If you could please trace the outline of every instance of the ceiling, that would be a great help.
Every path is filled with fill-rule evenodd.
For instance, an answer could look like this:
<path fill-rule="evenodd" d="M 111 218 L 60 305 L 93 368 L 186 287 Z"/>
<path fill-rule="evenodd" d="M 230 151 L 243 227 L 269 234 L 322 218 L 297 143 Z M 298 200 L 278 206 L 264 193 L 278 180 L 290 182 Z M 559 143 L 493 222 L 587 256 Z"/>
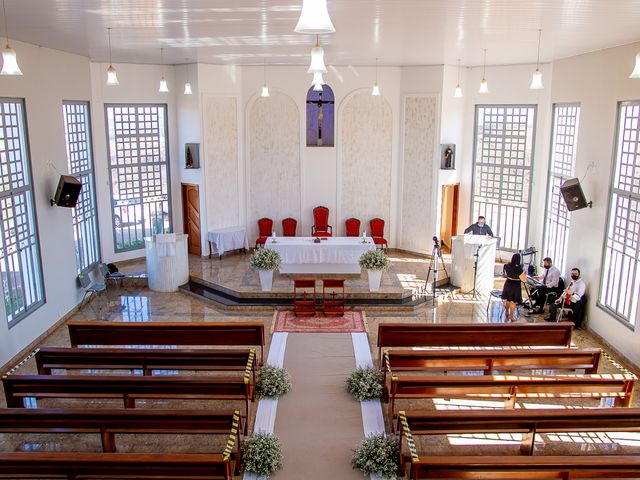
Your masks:
<path fill-rule="evenodd" d="M 381 65 L 424 65 L 455 64 L 460 57 L 463 65 L 480 65 L 485 47 L 488 65 L 535 63 L 539 28 L 543 29 L 541 55 L 543 62 L 609 47 L 640 41 L 640 0 L 326 0 L 337 33 L 320 37 L 328 65 L 372 65 L 378 57 Z M 164 47 L 165 62 L 175 64 L 198 61 L 203 63 L 244 65 L 269 64 L 307 64 L 314 37 L 293 33 L 301 8 L 301 0 L 6 0 L 9 35 L 17 40 L 86 56 L 95 61 L 109 61 L 106 27 L 112 27 L 113 63 L 160 63 L 160 47 Z"/>

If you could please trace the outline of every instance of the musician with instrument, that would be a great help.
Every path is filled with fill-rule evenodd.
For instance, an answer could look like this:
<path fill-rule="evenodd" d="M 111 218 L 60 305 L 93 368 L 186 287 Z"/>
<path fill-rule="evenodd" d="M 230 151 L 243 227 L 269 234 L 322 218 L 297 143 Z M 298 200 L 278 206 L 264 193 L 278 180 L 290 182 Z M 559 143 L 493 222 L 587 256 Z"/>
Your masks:
<path fill-rule="evenodd" d="M 575 267 L 571 271 L 571 281 L 559 299 L 550 305 L 549 316 L 545 317 L 545 321 L 556 321 L 557 312 L 559 308 L 567 308 L 571 310 L 573 318 L 575 315 L 579 303 L 586 291 L 586 283 L 580 278 L 581 273 L 579 268 Z"/>
<path fill-rule="evenodd" d="M 534 281 L 529 284 L 533 287 L 530 297 L 532 302 L 532 308 L 530 309 L 530 313 L 542 313 L 543 311 L 547 296 L 550 292 L 557 291 L 558 295 L 561 293 L 558 289 L 560 280 L 560 270 L 554 266 L 551 257 L 547 257 L 543 259 L 544 274 L 531 277 Z"/>

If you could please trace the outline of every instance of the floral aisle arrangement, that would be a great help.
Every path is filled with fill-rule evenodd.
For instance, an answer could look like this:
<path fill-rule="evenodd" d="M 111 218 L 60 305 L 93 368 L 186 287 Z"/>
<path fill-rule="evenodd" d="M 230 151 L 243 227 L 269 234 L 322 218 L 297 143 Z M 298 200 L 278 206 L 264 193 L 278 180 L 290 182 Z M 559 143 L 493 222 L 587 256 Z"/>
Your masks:
<path fill-rule="evenodd" d="M 357 468 L 365 475 L 376 474 L 386 479 L 396 479 L 398 469 L 399 445 L 394 435 L 376 434 L 367 437 L 360 443 L 354 452 L 352 459 L 353 468 Z"/>
<path fill-rule="evenodd" d="M 381 398 L 383 393 L 383 377 L 381 372 L 377 369 L 373 367 L 359 367 L 348 376 L 346 383 L 348 392 L 358 401 L 366 401 Z"/>
<path fill-rule="evenodd" d="M 276 367 L 271 365 L 265 365 L 258 373 L 256 384 L 256 393 L 261 398 L 276 398 L 289 392 L 292 387 L 292 382 L 290 374 L 283 368 Z"/>
<path fill-rule="evenodd" d="M 244 440 L 241 448 L 242 458 L 242 469 L 247 472 L 251 472 L 263 478 L 269 478 L 273 473 L 282 468 L 282 464 L 283 458 L 281 446 L 278 437 L 270 433 L 261 432 L 257 432 Z"/>

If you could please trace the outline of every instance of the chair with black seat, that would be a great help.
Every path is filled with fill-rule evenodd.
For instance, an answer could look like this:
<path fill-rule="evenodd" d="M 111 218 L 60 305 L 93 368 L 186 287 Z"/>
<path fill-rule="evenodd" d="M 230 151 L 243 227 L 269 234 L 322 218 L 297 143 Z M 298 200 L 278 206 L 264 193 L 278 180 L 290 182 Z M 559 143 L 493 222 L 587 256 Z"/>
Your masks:
<path fill-rule="evenodd" d="M 576 325 L 576 328 L 580 327 L 584 319 L 586 307 L 587 300 L 587 296 L 585 293 L 575 305 L 573 309 L 568 307 L 564 305 L 560 308 L 558 308 L 556 319 L 557 322 L 565 321 L 568 320 L 572 322 Z"/>
<path fill-rule="evenodd" d="M 273 231 L 273 220 L 267 217 L 263 217 L 257 221 L 259 230 L 259 236 L 256 240 L 255 248 L 257 249 L 264 246 L 268 238 L 272 235 Z"/>
<path fill-rule="evenodd" d="M 328 237 L 332 236 L 332 226 L 328 224 L 329 218 L 329 208 L 322 206 L 318 206 L 313 209 L 314 224 L 312 227 L 312 236 L 321 237 Z"/>

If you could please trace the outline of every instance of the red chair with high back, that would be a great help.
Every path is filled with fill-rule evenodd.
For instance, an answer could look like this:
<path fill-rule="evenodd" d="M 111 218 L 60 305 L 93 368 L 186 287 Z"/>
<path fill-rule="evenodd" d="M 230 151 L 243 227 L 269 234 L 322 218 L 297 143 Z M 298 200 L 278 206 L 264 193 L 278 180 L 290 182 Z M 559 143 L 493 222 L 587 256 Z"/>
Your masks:
<path fill-rule="evenodd" d="M 264 247 L 268 238 L 272 235 L 273 229 L 273 220 L 265 217 L 258 220 L 259 236 L 256 241 L 255 246 L 257 250 L 260 247 Z"/>
<path fill-rule="evenodd" d="M 360 227 L 361 223 L 359 219 L 354 218 L 350 218 L 345 221 L 346 229 L 346 237 L 356 237 L 360 236 Z"/>
<path fill-rule="evenodd" d="M 312 236 L 323 237 L 327 237 L 332 236 L 332 226 L 328 224 L 329 214 L 329 209 L 323 206 L 319 206 L 313 209 L 314 223 L 312 227 Z"/>
<path fill-rule="evenodd" d="M 384 227 L 385 223 L 383 219 L 379 218 L 375 218 L 370 221 L 371 236 L 376 246 L 380 245 L 383 250 L 387 248 L 387 241 L 384 237 Z"/>
<path fill-rule="evenodd" d="M 283 236 L 286 237 L 296 237 L 297 220 L 293 218 L 289 217 L 282 220 Z"/>

